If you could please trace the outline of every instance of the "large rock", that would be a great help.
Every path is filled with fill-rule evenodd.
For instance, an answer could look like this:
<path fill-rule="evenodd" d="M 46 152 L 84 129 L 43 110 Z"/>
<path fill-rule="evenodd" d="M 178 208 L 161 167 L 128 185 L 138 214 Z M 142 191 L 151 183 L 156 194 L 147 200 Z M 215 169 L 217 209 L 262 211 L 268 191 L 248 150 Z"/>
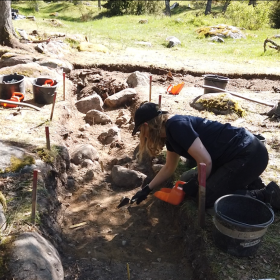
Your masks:
<path fill-rule="evenodd" d="M 24 232 L 14 241 L 12 249 L 11 257 L 9 263 L 9 268 L 11 272 L 13 279 L 22 280 L 64 280 L 64 274 L 63 267 L 61 262 L 60 257 L 57 251 L 52 244 L 36 232 Z"/>
<path fill-rule="evenodd" d="M 144 174 L 140 172 L 133 170 L 128 169 L 124 167 L 118 165 L 114 165 L 116 166 L 113 166 L 111 174 L 113 182 L 118 186 L 123 187 L 130 188 L 134 188 L 138 187 L 142 185 L 147 176 Z"/>
<path fill-rule="evenodd" d="M 101 97 L 96 93 L 81 99 L 76 102 L 75 104 L 79 112 L 86 114 L 89 111 L 94 109 L 96 110 L 103 111 L 103 104 L 104 104 Z"/>
<path fill-rule="evenodd" d="M 193 107 L 198 110 L 206 110 L 214 113 L 218 115 L 223 115 L 235 113 L 241 117 L 244 115 L 245 111 L 241 107 L 237 100 L 231 95 L 227 93 L 210 93 L 197 97 L 190 105 Z"/>
<path fill-rule="evenodd" d="M 0 67 L 4 67 L 13 66 L 20 64 L 36 63 L 42 66 L 46 66 L 49 68 L 58 68 L 62 69 L 65 73 L 69 73 L 73 69 L 73 65 L 67 61 L 59 59 L 47 57 L 43 57 L 40 55 L 33 56 L 25 54 L 10 53 L 6 53 L 1 56 L 0 63 Z"/>
<path fill-rule="evenodd" d="M 132 102 L 132 100 L 136 97 L 137 93 L 135 89 L 129 88 L 127 88 L 115 94 L 110 96 L 104 100 L 104 105 L 105 105 L 111 108 L 117 108 L 122 106 L 127 105 Z"/>
<path fill-rule="evenodd" d="M 149 79 L 147 75 L 142 73 L 138 71 L 136 71 L 130 75 L 127 79 L 127 81 L 126 81 L 129 87 L 134 88 L 138 86 L 148 86 L 149 84 Z"/>
<path fill-rule="evenodd" d="M 90 124 L 102 124 L 112 123 L 112 121 L 110 117 L 104 113 L 97 110 L 91 110 L 87 112 L 85 117 L 85 121 Z"/>
<path fill-rule="evenodd" d="M 118 127 L 115 126 L 102 133 L 98 136 L 98 140 L 104 145 L 110 144 L 111 143 L 115 141 L 121 141 L 120 130 Z"/>
<path fill-rule="evenodd" d="M 181 41 L 177 38 L 173 36 L 170 36 L 166 38 L 166 41 L 168 41 L 168 43 L 167 47 L 170 48 L 171 48 L 177 45 L 181 45 Z"/>
<path fill-rule="evenodd" d="M 83 145 L 78 145 L 72 153 L 71 156 L 71 162 L 72 162 L 77 165 L 81 164 L 85 159 L 89 159 L 93 161 L 97 160 L 99 159 L 99 155 L 97 151 L 92 145 L 88 144 L 81 144 Z"/>

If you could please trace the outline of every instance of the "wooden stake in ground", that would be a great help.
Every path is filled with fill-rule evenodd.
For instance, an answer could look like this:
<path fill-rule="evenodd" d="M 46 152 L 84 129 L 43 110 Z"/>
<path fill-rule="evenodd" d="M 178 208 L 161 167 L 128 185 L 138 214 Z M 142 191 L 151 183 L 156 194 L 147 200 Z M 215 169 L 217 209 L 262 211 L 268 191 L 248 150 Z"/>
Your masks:
<path fill-rule="evenodd" d="M 204 163 L 200 163 L 199 166 L 199 224 L 201 228 L 204 228 L 205 224 L 205 204 L 206 186 L 206 164 Z"/>
<path fill-rule="evenodd" d="M 127 262 L 127 268 L 128 280 L 130 280 L 130 273 L 129 264 Z"/>
<path fill-rule="evenodd" d="M 158 105 L 159 103 L 159 108 L 161 108 L 161 102 L 162 96 L 163 95 L 159 94 L 159 101 Z"/>
<path fill-rule="evenodd" d="M 50 142 L 49 131 L 49 127 L 47 126 L 45 127 L 46 141 L 47 145 L 47 149 L 50 150 Z"/>
<path fill-rule="evenodd" d="M 63 101 L 65 101 L 65 72 L 63 72 Z"/>
<path fill-rule="evenodd" d="M 37 197 L 37 184 L 38 174 L 40 171 L 35 169 L 33 172 L 33 182 L 32 199 L 32 205 L 31 222 L 33 224 L 35 224 L 36 214 Z"/>
<path fill-rule="evenodd" d="M 151 102 L 152 88 L 152 75 L 150 75 L 150 84 L 149 97 L 149 102 Z"/>
<path fill-rule="evenodd" d="M 53 104 L 50 118 L 50 121 L 52 121 L 53 114 L 55 105 L 56 98 L 57 92 L 55 92 L 54 95 Z"/>

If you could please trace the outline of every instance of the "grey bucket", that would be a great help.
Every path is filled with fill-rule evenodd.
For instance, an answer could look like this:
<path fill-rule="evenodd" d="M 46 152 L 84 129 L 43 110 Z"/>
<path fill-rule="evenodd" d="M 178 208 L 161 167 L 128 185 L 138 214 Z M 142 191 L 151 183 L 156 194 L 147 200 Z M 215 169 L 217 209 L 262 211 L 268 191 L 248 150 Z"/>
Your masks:
<path fill-rule="evenodd" d="M 245 196 L 231 194 L 233 195 L 227 195 L 220 198 L 215 202 L 214 207 L 215 214 L 213 218 L 213 236 L 214 242 L 219 248 L 228 253 L 235 256 L 242 257 L 254 255 L 261 244 L 262 238 L 268 227 L 274 220 L 274 211 L 264 203 L 256 199 Z"/>
<path fill-rule="evenodd" d="M 34 101 L 39 104 L 52 104 L 54 99 L 54 96 L 58 83 L 56 80 L 49 78 L 38 78 L 34 80 L 33 85 L 33 91 Z M 44 83 L 48 80 L 52 80 L 54 83 L 54 85 L 52 86 L 44 86 Z"/>
<path fill-rule="evenodd" d="M 25 92 L 24 77 L 23 75 L 19 75 L 17 73 L 13 74 L 0 76 L 0 99 L 9 99 L 11 98 L 13 93 L 15 92 L 19 92 L 23 94 L 24 96 Z"/>
<path fill-rule="evenodd" d="M 218 88 L 223 89 L 225 89 L 228 83 L 229 79 L 229 78 L 221 76 L 209 74 L 205 75 L 203 75 L 204 79 L 204 85 Z M 218 91 L 216 91 L 211 89 L 206 89 L 205 87 L 204 92 L 204 94 L 210 93 L 214 93 Z"/>

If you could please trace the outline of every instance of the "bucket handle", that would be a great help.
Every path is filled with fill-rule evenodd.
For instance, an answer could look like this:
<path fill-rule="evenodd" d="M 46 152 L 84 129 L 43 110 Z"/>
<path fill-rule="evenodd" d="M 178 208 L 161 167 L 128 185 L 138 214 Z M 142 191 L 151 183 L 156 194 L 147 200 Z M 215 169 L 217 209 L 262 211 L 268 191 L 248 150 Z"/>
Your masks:
<path fill-rule="evenodd" d="M 223 214 L 219 211 L 217 213 L 222 217 L 232 222 L 233 222 L 238 225 L 248 226 L 252 227 L 263 228 L 268 226 L 261 225 L 263 224 L 251 225 L 237 221 Z"/>

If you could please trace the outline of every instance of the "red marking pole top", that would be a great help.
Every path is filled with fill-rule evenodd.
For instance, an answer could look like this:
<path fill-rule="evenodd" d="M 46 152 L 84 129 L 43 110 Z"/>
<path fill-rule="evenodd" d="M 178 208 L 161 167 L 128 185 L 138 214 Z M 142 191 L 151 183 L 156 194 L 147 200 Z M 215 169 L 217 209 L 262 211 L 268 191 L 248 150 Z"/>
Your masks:
<path fill-rule="evenodd" d="M 200 170 L 199 175 L 199 185 L 203 187 L 206 187 L 206 164 L 204 163 L 200 163 L 199 165 L 200 169 L 199 172 Z"/>

